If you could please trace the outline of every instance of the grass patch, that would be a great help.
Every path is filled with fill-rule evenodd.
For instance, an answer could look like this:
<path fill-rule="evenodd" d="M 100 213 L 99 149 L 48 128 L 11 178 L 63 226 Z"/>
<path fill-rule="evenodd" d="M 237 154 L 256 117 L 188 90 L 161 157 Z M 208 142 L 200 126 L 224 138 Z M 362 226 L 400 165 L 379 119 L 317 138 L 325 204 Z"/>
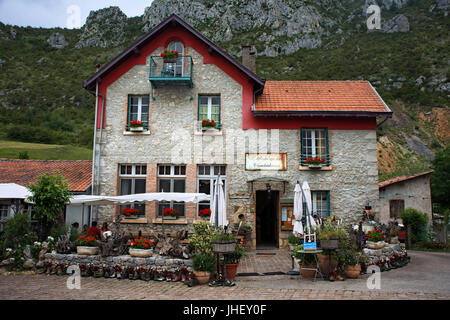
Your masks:
<path fill-rule="evenodd" d="M 28 143 L 13 141 L 0 140 L 0 158 L 19 159 L 19 154 L 26 152 L 28 153 L 29 159 L 40 160 L 92 160 L 92 150 L 87 148 L 80 147 L 69 145 L 40 144 L 36 143 Z"/>

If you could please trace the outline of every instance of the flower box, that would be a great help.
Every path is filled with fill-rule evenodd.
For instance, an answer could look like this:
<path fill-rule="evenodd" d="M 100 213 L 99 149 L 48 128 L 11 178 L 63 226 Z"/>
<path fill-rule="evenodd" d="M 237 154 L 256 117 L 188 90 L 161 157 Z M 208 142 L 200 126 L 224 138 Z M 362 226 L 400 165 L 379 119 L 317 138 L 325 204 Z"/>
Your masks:
<path fill-rule="evenodd" d="M 153 255 L 153 249 L 137 249 L 129 248 L 129 252 L 130 256 L 135 257 L 139 257 L 143 258 L 150 257 Z"/>
<path fill-rule="evenodd" d="M 130 127 L 130 131 L 135 132 L 140 132 L 144 131 L 144 127 L 142 126 L 140 127 Z"/>
<path fill-rule="evenodd" d="M 175 220 L 179 218 L 175 216 L 163 216 L 163 220 Z"/>
<path fill-rule="evenodd" d="M 367 248 L 372 249 L 380 249 L 384 247 L 385 247 L 386 243 L 383 241 L 374 242 L 372 241 L 366 241 L 366 244 Z"/>
<path fill-rule="evenodd" d="M 97 255 L 99 250 L 99 248 L 97 247 L 79 246 L 77 246 L 77 254 L 82 255 Z"/>
<path fill-rule="evenodd" d="M 322 165 L 318 164 L 320 165 L 314 164 L 309 164 L 308 167 L 312 169 L 318 169 L 322 168 Z"/>
<path fill-rule="evenodd" d="M 164 63 L 176 63 L 177 61 L 177 57 L 167 57 L 163 58 Z"/>

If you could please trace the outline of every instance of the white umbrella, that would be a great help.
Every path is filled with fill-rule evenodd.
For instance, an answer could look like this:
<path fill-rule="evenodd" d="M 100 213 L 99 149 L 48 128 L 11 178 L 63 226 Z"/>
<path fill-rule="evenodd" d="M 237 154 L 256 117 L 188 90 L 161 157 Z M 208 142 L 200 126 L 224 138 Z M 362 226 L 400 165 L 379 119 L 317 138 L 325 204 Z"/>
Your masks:
<path fill-rule="evenodd" d="M 111 197 L 96 195 L 75 195 L 69 199 L 69 204 L 74 205 L 111 205 L 115 204 L 115 201 Z"/>
<path fill-rule="evenodd" d="M 306 182 L 308 181 L 304 181 L 302 187 L 304 198 L 306 203 L 307 211 L 306 216 L 307 222 L 307 226 L 312 228 L 313 227 L 315 226 L 315 222 L 313 218 L 312 217 L 312 206 L 311 191 L 308 183 Z M 311 230 L 308 231 L 311 232 Z"/>
<path fill-rule="evenodd" d="M 295 219 L 293 227 L 293 231 L 294 235 L 298 236 L 299 234 L 303 234 L 303 226 L 301 220 L 303 216 L 303 210 L 302 191 L 301 187 L 299 183 L 297 183 L 295 188 L 294 191 L 294 209 L 293 207 Z"/>
<path fill-rule="evenodd" d="M 217 227 L 221 227 L 228 226 L 228 222 L 226 214 L 226 205 L 225 194 L 223 188 L 223 182 L 219 175 L 215 184 L 214 191 L 214 195 L 211 207 L 211 213 L 210 222 L 216 224 L 216 213 L 217 215 Z"/>

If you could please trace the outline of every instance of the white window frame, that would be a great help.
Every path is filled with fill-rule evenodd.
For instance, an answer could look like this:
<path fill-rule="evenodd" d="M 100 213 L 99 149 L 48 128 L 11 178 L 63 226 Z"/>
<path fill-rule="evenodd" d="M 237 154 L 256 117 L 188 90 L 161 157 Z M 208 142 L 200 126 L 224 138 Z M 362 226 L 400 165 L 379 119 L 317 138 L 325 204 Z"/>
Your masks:
<path fill-rule="evenodd" d="M 311 140 L 311 155 L 307 153 L 306 148 L 306 141 L 304 141 L 305 145 L 305 155 L 308 156 L 317 157 L 315 156 L 321 157 L 326 156 L 326 130 L 324 129 L 315 129 L 305 128 L 304 131 L 305 131 L 305 135 L 304 140 Z M 319 130 L 323 132 L 323 137 L 325 148 L 325 154 L 317 154 L 316 140 L 320 138 L 316 138 L 316 134 Z M 310 132 L 311 136 L 311 138 L 310 139 L 306 137 L 306 132 Z"/>
<path fill-rule="evenodd" d="M 221 179 L 224 183 L 225 187 L 224 189 L 224 193 L 226 194 L 227 186 L 226 179 L 227 175 L 227 166 L 225 165 L 221 165 L 217 164 L 213 165 L 200 164 L 198 165 L 197 166 L 197 192 L 200 192 L 199 187 L 200 189 L 200 180 L 210 180 L 210 194 L 212 197 L 214 190 L 214 185 L 216 181 L 218 176 L 214 172 L 214 167 L 218 166 L 218 167 L 225 167 L 225 175 L 220 174 Z M 210 174 L 208 175 L 202 175 L 198 172 L 200 172 L 200 167 L 202 166 L 206 167 L 209 166 L 210 168 Z M 201 203 L 197 203 L 197 208 L 196 217 L 198 217 L 198 215 L 200 204 L 205 205 L 207 204 L 207 201 Z M 211 201 L 209 201 L 209 206 L 211 203 Z M 219 168 L 219 172 L 220 172 L 220 168 Z"/>
<path fill-rule="evenodd" d="M 172 41 L 167 45 L 168 50 L 174 51 L 178 51 L 179 55 L 179 56 L 175 65 L 175 76 L 179 74 L 182 78 L 184 75 L 183 61 L 184 51 L 184 46 L 182 42 L 178 41 Z M 178 49 L 181 48 L 180 50 Z"/>
<path fill-rule="evenodd" d="M 136 174 L 136 167 L 140 167 L 142 173 L 142 167 L 148 168 L 146 164 L 120 164 L 119 167 L 119 192 L 122 196 L 122 179 L 128 179 L 132 180 L 131 185 L 131 193 L 129 194 L 136 194 L 135 191 L 136 187 L 135 185 L 135 181 L 136 179 L 145 180 L 145 185 L 147 182 L 147 170 L 145 174 Z M 121 171 L 122 166 L 131 166 L 132 168 L 132 173 L 130 174 L 124 173 L 126 174 L 122 174 Z M 124 208 L 134 206 L 137 204 L 130 204 L 128 205 L 120 205 L 118 210 L 122 210 Z M 143 214 L 139 216 L 141 216 L 145 217 L 146 213 L 145 214 L 146 208 L 145 204 L 139 204 L 137 205 L 142 206 L 143 210 Z"/>
<path fill-rule="evenodd" d="M 170 190 L 163 190 L 163 192 L 171 192 L 174 188 L 174 180 L 178 179 L 180 180 L 184 180 L 185 184 L 185 191 L 186 189 L 186 176 L 187 166 L 183 164 L 158 164 L 157 169 L 157 174 L 158 180 L 157 184 L 158 192 L 161 192 L 159 191 L 160 183 L 160 179 L 163 179 L 170 180 Z M 182 171 L 181 168 L 184 167 L 184 174 L 178 173 L 180 174 L 175 174 L 175 167 L 178 167 L 180 172 Z M 185 203 L 183 203 L 184 209 L 183 215 L 179 216 L 185 218 L 186 216 L 186 207 Z M 157 209 L 157 217 L 161 217 L 159 208 L 160 202 L 158 202 Z M 165 171 L 166 167 L 171 167 L 170 168 L 170 174 L 165 174 Z M 162 175 L 160 172 L 160 167 L 165 167 L 164 169 L 164 173 Z M 173 208 L 173 206 L 175 202 L 174 201 L 170 201 L 170 208 Z M 181 203 L 176 203 L 179 204 Z"/>
<path fill-rule="evenodd" d="M 198 113 L 198 118 L 200 118 L 200 105 L 201 107 L 200 100 L 202 98 L 207 98 L 208 100 L 208 105 L 207 116 L 208 120 L 212 120 L 212 105 L 213 107 L 212 100 L 214 98 L 218 98 L 219 100 L 219 105 L 218 103 L 219 108 L 218 119 L 217 123 L 220 127 L 217 129 L 221 129 L 221 98 L 220 94 L 213 94 L 209 95 L 205 94 L 199 94 L 198 100 L 199 98 Z M 203 120 L 198 120 L 200 128 L 201 130 L 201 121 Z"/>
<path fill-rule="evenodd" d="M 132 106 L 135 106 L 135 104 L 132 104 L 132 99 L 137 97 L 138 101 L 137 108 L 138 106 L 137 115 L 137 121 L 140 121 L 149 126 L 150 106 L 150 97 L 147 95 L 130 95 L 130 105 L 127 107 L 130 108 L 129 112 L 129 116 L 130 122 L 135 120 L 131 120 L 131 114 Z M 149 102 L 148 103 L 148 108 L 147 119 L 143 120 L 142 119 L 142 109 L 143 103 L 142 101 L 144 97 L 148 98 Z"/>
<path fill-rule="evenodd" d="M 318 217 L 324 218 L 328 218 L 328 203 L 327 201 L 328 191 L 311 191 L 312 203 L 312 208 L 313 214 L 317 214 Z M 325 198 L 321 203 L 321 208 L 317 208 L 318 204 L 317 199 L 319 195 L 323 196 L 324 194 Z"/>

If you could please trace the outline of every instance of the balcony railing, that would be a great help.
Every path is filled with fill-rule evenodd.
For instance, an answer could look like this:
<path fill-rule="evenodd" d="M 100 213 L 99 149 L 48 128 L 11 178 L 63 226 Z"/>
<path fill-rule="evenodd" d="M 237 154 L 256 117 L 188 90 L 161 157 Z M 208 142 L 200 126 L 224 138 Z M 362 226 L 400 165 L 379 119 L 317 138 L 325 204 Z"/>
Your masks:
<path fill-rule="evenodd" d="M 164 57 L 157 56 L 150 56 L 150 70 L 149 79 L 152 84 L 154 88 L 165 86 L 187 86 L 192 87 L 193 62 L 191 56 L 180 56 L 176 58 L 175 62 L 166 62 Z"/>

